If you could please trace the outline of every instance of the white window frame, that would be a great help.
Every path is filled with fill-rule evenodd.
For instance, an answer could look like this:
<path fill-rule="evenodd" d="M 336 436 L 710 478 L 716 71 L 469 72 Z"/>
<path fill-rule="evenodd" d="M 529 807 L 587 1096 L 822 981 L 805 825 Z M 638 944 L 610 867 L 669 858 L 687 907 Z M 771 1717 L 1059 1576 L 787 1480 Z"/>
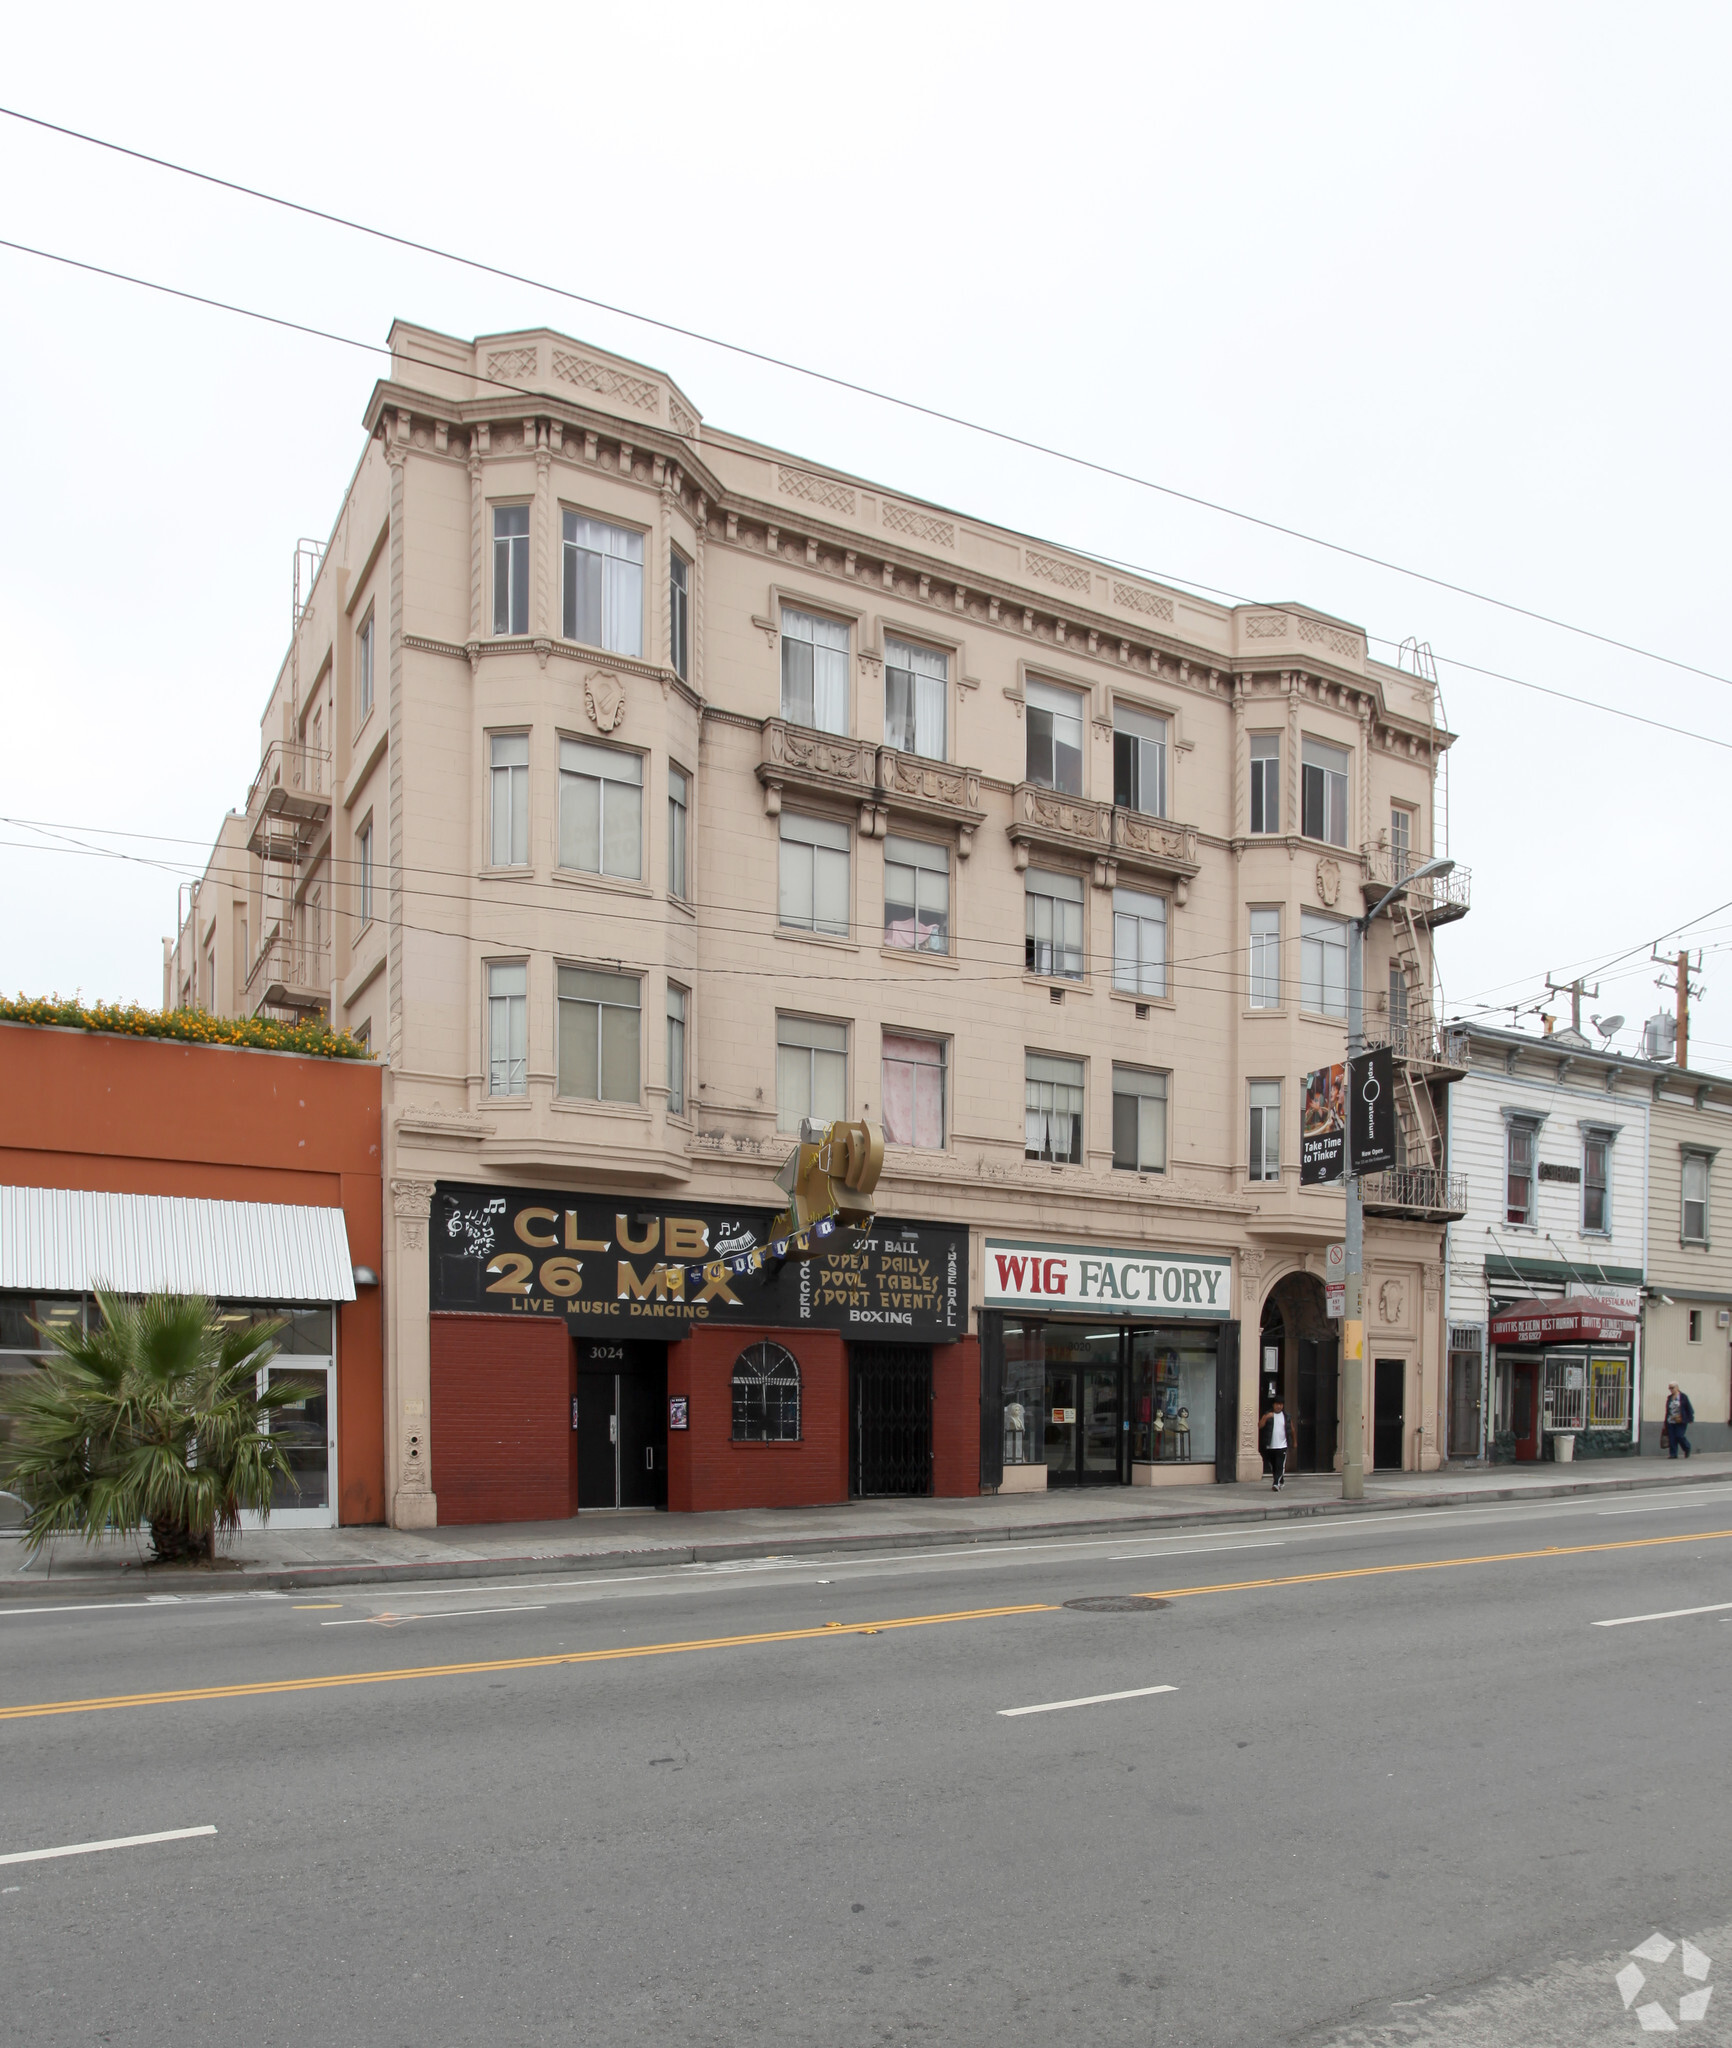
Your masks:
<path fill-rule="evenodd" d="M 887 635 L 884 658 L 884 744 L 904 753 L 943 762 L 947 759 L 948 732 L 949 656 L 937 649 Z M 892 715 L 892 677 L 904 678 L 905 703 L 898 718 Z"/>
<path fill-rule="evenodd" d="M 357 631 L 357 702 L 358 706 L 357 729 L 365 723 L 373 708 L 375 689 L 375 608 L 371 603 Z"/>
<path fill-rule="evenodd" d="M 555 970 L 555 1092 L 557 1099 L 634 1106 L 642 1101 L 642 982 L 638 974 L 560 962 Z M 568 1026 L 574 1038 L 590 1035 L 591 1019 L 578 1012 L 592 1012 L 596 1088 L 593 1095 L 572 1084 L 576 1077 L 567 1073 L 565 1054 Z M 609 1012 L 630 1015 L 633 1020 L 629 1092 L 622 1092 L 625 1078 L 610 1069 L 607 1022 Z M 619 992 L 630 988 L 632 1001 L 622 1001 Z"/>
<path fill-rule="evenodd" d="M 488 864 L 491 868 L 519 868 L 529 866 L 529 732 L 517 731 L 489 733 L 490 802 Z M 522 759 L 514 758 L 520 748 Z"/>
<path fill-rule="evenodd" d="M 645 533 L 572 507 L 561 507 L 562 637 L 568 641 L 633 658 L 643 657 Z M 599 605 L 599 616 L 586 616 L 588 598 L 593 597 Z M 591 592 L 590 563 L 599 564 Z M 586 637 L 585 627 L 596 627 L 597 637 Z"/>
<path fill-rule="evenodd" d="M 1301 836 L 1339 847 L 1347 846 L 1350 806 L 1351 751 L 1321 737 L 1305 736 L 1301 744 Z M 1314 800 L 1321 808 L 1321 832 L 1311 832 Z"/>
<path fill-rule="evenodd" d="M 1155 892 L 1120 886 L 1113 890 L 1113 989 L 1144 999 L 1164 1000 L 1168 994 L 1167 965 L 1169 923 L 1167 898 Z"/>
<path fill-rule="evenodd" d="M 690 804 L 691 780 L 689 772 L 670 760 L 668 772 L 668 894 L 681 902 L 689 902 Z"/>
<path fill-rule="evenodd" d="M 604 746 L 594 741 L 561 736 L 559 754 L 558 868 L 567 873 L 586 873 L 620 880 L 641 881 L 643 868 L 643 800 L 646 778 L 644 756 L 631 750 Z M 629 864 L 609 865 L 610 813 L 623 809 L 629 818 L 635 813 Z M 585 801 L 587 787 L 593 786 L 596 828 L 595 865 L 583 858 L 589 849 L 567 844 L 576 837 L 580 821 L 578 806 Z"/>
<path fill-rule="evenodd" d="M 690 681 L 690 631 L 692 562 L 676 548 L 670 548 L 669 569 L 669 594 L 670 664 L 681 681 Z"/>
<path fill-rule="evenodd" d="M 783 810 L 779 815 L 778 890 L 777 919 L 781 928 L 846 939 L 852 936 L 852 889 L 850 829 L 841 822 Z M 818 905 L 826 897 L 834 898 L 839 876 L 843 915 L 820 917 Z"/>
<path fill-rule="evenodd" d="M 494 1097 L 524 1097 L 527 1093 L 527 960 L 488 962 L 484 969 L 487 1022 L 487 1095 Z"/>
<path fill-rule="evenodd" d="M 881 1035 L 881 1107 L 883 1111 L 886 1141 L 913 1149 L 944 1150 L 948 1142 L 948 1041 L 941 1036 L 884 1026 Z M 893 1136 L 890 1124 L 891 1069 L 907 1068 L 913 1122 L 908 1136 Z M 938 1136 L 936 1144 L 922 1145 L 915 1134 L 920 1128 L 920 1091 L 922 1075 L 936 1075 Z M 893 1055 L 890 1048 L 893 1043 L 898 1046 L 917 1045 L 936 1052 L 936 1060 L 915 1060 Z"/>
<path fill-rule="evenodd" d="M 1249 736 L 1250 786 L 1249 830 L 1255 836 L 1279 835 L 1281 803 L 1280 790 L 1281 735 L 1277 733 L 1255 733 Z"/>
<path fill-rule="evenodd" d="M 1680 1244 L 1708 1246 L 1712 1240 L 1711 1187 L 1715 1150 L 1684 1145 L 1681 1150 L 1680 1215 Z M 1701 1197 L 1694 1202 L 1688 1192 L 1692 1166 L 1699 1168 L 1701 1177 Z M 1701 1226 L 1698 1234 L 1689 1229 L 1690 1211 L 1693 1206 L 1701 1210 Z"/>
<path fill-rule="evenodd" d="M 840 1020 L 814 1018 L 794 1013 L 778 1013 L 776 1043 L 777 1130 L 796 1133 L 805 1118 L 833 1121 L 847 1118 L 849 1024 Z"/>
<path fill-rule="evenodd" d="M 1251 1079 L 1248 1084 L 1248 1179 L 1255 1183 L 1279 1183 L 1281 1176 L 1281 1128 L 1283 1084 L 1280 1079 Z"/>
<path fill-rule="evenodd" d="M 1281 948 L 1281 909 L 1277 906 L 1251 906 L 1249 910 L 1248 1006 L 1253 1009 L 1279 1009 L 1282 1001 Z"/>
<path fill-rule="evenodd" d="M 885 886 L 883 944 L 888 950 L 948 956 L 951 920 L 951 883 L 950 850 L 946 845 L 893 833 L 884 840 Z M 894 884 L 913 913 L 909 919 L 892 920 L 892 868 L 908 880 Z M 895 933 L 897 924 L 910 926 L 907 942 Z"/>
<path fill-rule="evenodd" d="M 493 612 L 493 633 L 495 637 L 521 637 L 529 632 L 529 563 L 531 510 L 528 500 L 494 504 L 492 523 L 494 597 Z M 523 530 L 501 533 L 501 525 L 509 516 L 514 526 L 520 513 Z"/>
<path fill-rule="evenodd" d="M 1055 1164 L 1082 1164 L 1085 1160 L 1086 1068 L 1083 1059 L 1025 1050 L 1025 1157 Z M 1071 1119 L 1071 1149 L 1060 1156 L 1053 1151 L 1053 1123 L 1059 1116 Z"/>
<path fill-rule="evenodd" d="M 1024 871 L 1025 919 L 1025 972 L 1042 979 L 1083 981 L 1086 967 L 1086 892 L 1082 877 L 1031 867 Z"/>
<path fill-rule="evenodd" d="M 1304 909 L 1301 913 L 1301 1009 L 1311 1014 L 1344 1020 L 1347 1016 L 1348 998 L 1349 935 L 1347 921 Z"/>
<path fill-rule="evenodd" d="M 1538 1176 L 1538 1140 L 1543 1118 L 1538 1115 L 1505 1111 L 1504 1175 L 1502 1207 L 1505 1228 L 1537 1230 Z M 1527 1186 L 1526 1214 L 1519 1219 L 1511 1215 L 1511 1184 L 1518 1178 L 1525 1178 Z M 1517 1175 L 1517 1141 L 1524 1138 L 1528 1144 L 1524 1175 Z"/>
<path fill-rule="evenodd" d="M 682 1117 L 687 1114 L 688 1097 L 687 1078 L 687 1038 L 691 991 L 671 981 L 666 984 L 666 1038 L 668 1115 Z"/>
<path fill-rule="evenodd" d="M 1067 794 L 1082 796 L 1086 770 L 1086 739 L 1088 708 L 1084 692 L 1030 677 L 1024 683 L 1025 753 L 1025 779 L 1031 784 Z M 1058 779 L 1059 730 L 1055 721 L 1063 721 L 1066 728 L 1066 741 L 1077 758 L 1074 782 Z M 1037 773 L 1035 754 L 1037 740 L 1044 735 L 1048 758 L 1048 774 Z M 1037 733 L 1037 719 L 1044 722 Z"/>
<path fill-rule="evenodd" d="M 781 715 L 786 722 L 844 737 L 850 732 L 850 679 L 852 632 L 848 622 L 784 603 L 780 606 L 781 670 Z M 801 697 L 804 684 L 810 684 L 810 716 L 799 715 L 807 708 Z M 803 663 L 797 656 L 800 647 L 809 650 Z M 804 678 L 797 672 L 804 666 L 808 672 Z"/>
<path fill-rule="evenodd" d="M 1113 1149 L 1112 1166 L 1116 1170 L 1163 1175 L 1167 1169 L 1169 1140 L 1170 1076 L 1167 1072 L 1115 1062 L 1112 1068 L 1113 1111 L 1112 1116 Z M 1137 1105 L 1134 1116 L 1134 1158 L 1121 1158 L 1119 1102 L 1128 1101 Z M 1159 1103 L 1158 1116 L 1146 1116 L 1142 1104 Z M 1152 1136 L 1147 1125 L 1158 1124 L 1158 1136 Z"/>
<path fill-rule="evenodd" d="M 372 847 L 374 830 L 372 814 L 371 812 L 356 832 L 357 908 L 357 937 L 372 921 L 374 914 L 373 901 L 374 893 Z"/>
<path fill-rule="evenodd" d="M 1585 1236 L 1610 1237 L 1613 1230 L 1612 1188 L 1612 1156 L 1617 1133 L 1616 1128 L 1585 1124 L 1581 1129 L 1582 1157 L 1581 1207 L 1579 1221 L 1580 1233 Z M 1590 1159 L 1596 1146 L 1600 1151 L 1603 1179 L 1597 1184 L 1602 1200 L 1602 1215 L 1599 1224 L 1590 1224 L 1588 1220 L 1589 1195 L 1595 1184 L 1590 1181 Z"/>
<path fill-rule="evenodd" d="M 1115 701 L 1113 708 L 1113 805 L 1164 820 L 1168 815 L 1169 719 L 1138 706 Z"/>

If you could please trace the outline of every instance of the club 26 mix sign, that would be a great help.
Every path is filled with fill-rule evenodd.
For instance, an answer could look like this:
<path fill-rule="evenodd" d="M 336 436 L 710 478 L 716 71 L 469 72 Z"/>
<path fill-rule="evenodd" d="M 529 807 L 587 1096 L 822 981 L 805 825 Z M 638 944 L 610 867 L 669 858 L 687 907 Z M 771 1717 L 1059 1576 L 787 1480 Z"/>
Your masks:
<path fill-rule="evenodd" d="M 582 1337 L 679 1339 L 700 1322 L 827 1329 L 857 1337 L 952 1342 L 967 1331 L 967 1235 L 961 1230 L 881 1216 L 868 1234 L 837 1233 L 835 1246 L 803 1260 L 770 1256 L 772 1211 L 440 1182 L 432 1207 L 430 1301 L 433 1311 L 560 1316 Z"/>
<path fill-rule="evenodd" d="M 1033 1308 L 1049 1312 L 1073 1310 L 1157 1320 L 1200 1319 L 1227 1321 L 1231 1315 L 1231 1258 L 1221 1255 L 1064 1245 L 987 1237 L 984 1242 L 983 1306 Z"/>

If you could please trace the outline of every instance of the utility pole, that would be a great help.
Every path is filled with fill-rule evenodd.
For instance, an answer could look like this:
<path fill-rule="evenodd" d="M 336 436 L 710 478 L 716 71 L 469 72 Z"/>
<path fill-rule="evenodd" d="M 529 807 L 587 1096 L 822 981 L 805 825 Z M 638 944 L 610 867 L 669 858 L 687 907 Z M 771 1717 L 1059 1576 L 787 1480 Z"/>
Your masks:
<path fill-rule="evenodd" d="M 1427 877 L 1450 872 L 1456 863 L 1448 857 L 1433 857 L 1402 878 L 1349 927 L 1348 1026 L 1348 1113 L 1343 1137 L 1346 1204 L 1345 1255 L 1341 1377 L 1342 1500 L 1363 1500 L 1365 1413 L 1363 1288 L 1364 1211 L 1359 1177 L 1352 1151 L 1351 1073 L 1353 1060 L 1363 1051 L 1364 939 L 1377 916 L 1396 898 Z"/>
<path fill-rule="evenodd" d="M 1675 1062 L 1681 1068 L 1688 1068 L 1688 1033 L 1689 1001 L 1693 995 L 1699 997 L 1705 993 L 1705 986 L 1691 983 L 1690 975 L 1700 971 L 1702 956 L 1699 950 L 1694 956 L 1682 949 L 1674 956 L 1662 955 L 1654 947 L 1651 952 L 1652 961 L 1674 970 L 1670 985 L 1665 977 L 1657 978 L 1656 985 L 1661 988 L 1673 987 L 1676 1023 Z"/>
<path fill-rule="evenodd" d="M 1547 992 L 1569 995 L 1571 1000 L 1571 1027 L 1579 1036 L 1581 1029 L 1581 1007 L 1584 995 L 1591 999 L 1598 1000 L 1599 990 L 1597 983 L 1592 989 L 1586 989 L 1584 978 L 1580 977 L 1569 983 L 1558 983 L 1548 974 L 1546 981 Z"/>

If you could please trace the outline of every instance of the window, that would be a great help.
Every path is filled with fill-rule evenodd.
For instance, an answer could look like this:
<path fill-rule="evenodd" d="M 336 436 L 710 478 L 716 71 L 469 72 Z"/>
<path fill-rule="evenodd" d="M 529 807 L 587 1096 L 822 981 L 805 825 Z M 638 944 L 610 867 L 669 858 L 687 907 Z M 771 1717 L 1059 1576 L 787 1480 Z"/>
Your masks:
<path fill-rule="evenodd" d="M 1544 1427 L 1549 1430 L 1581 1431 L 1585 1426 L 1588 1397 L 1585 1374 L 1579 1361 L 1569 1355 L 1551 1354 L 1546 1357 L 1543 1398 Z"/>
<path fill-rule="evenodd" d="M 527 968 L 525 963 L 491 963 L 487 970 L 488 1008 L 488 1094 L 502 1096 L 526 1094 L 527 1010 Z"/>
<path fill-rule="evenodd" d="M 1031 679 L 1025 685 L 1025 713 L 1027 729 L 1026 780 L 1040 786 L 1078 795 L 1082 793 L 1084 705 L 1080 694 Z"/>
<path fill-rule="evenodd" d="M 1046 872 L 1030 868 L 1025 875 L 1026 930 L 1025 971 L 1038 975 L 1081 980 L 1083 972 L 1083 883 L 1080 877 Z"/>
<path fill-rule="evenodd" d="M 490 739 L 491 784 L 491 831 L 490 864 L 496 868 L 528 865 L 528 777 L 529 739 L 527 734 L 495 734 Z"/>
<path fill-rule="evenodd" d="M 888 1143 L 927 1149 L 942 1149 L 945 1143 L 946 1049 L 945 1041 L 885 1031 L 882 1040 L 882 1104 L 885 1136 Z"/>
<path fill-rule="evenodd" d="M 689 792 L 689 779 L 684 771 L 670 764 L 668 772 L 668 893 L 681 901 L 688 901 L 687 859 Z"/>
<path fill-rule="evenodd" d="M 643 761 L 639 755 L 585 741 L 560 740 L 559 865 L 566 869 L 631 879 L 641 878 L 641 832 Z"/>
<path fill-rule="evenodd" d="M 1249 1082 L 1249 1147 L 1248 1178 L 1254 1182 L 1274 1182 L 1280 1179 L 1281 1082 L 1277 1080 Z"/>
<path fill-rule="evenodd" d="M 1301 914 L 1301 1007 L 1308 1012 L 1344 1019 L 1347 1013 L 1348 945 L 1346 923 L 1305 910 Z"/>
<path fill-rule="evenodd" d="M 1688 1313 L 1688 1342 L 1699 1344 L 1702 1340 L 1702 1310 L 1692 1308 Z"/>
<path fill-rule="evenodd" d="M 777 1017 L 777 1089 L 778 1129 L 787 1132 L 797 1131 L 804 1118 L 830 1123 L 846 1116 L 846 1072 L 847 1026 L 785 1015 Z"/>
<path fill-rule="evenodd" d="M 1706 1244 L 1709 1240 L 1710 1214 L 1709 1207 L 1711 1154 L 1699 1152 L 1685 1152 L 1682 1162 L 1681 1236 L 1685 1242 Z"/>
<path fill-rule="evenodd" d="M 372 863 L 373 827 L 370 817 L 356 835 L 356 854 L 358 913 L 358 928 L 363 928 L 373 919 L 373 867 Z"/>
<path fill-rule="evenodd" d="M 373 708 L 374 696 L 374 643 L 375 635 L 374 612 L 370 608 L 357 634 L 357 683 L 358 725 L 366 720 Z"/>
<path fill-rule="evenodd" d="M 782 813 L 780 819 L 779 921 L 783 926 L 847 938 L 851 931 L 848 827 L 838 822 Z"/>
<path fill-rule="evenodd" d="M 1589 1367 L 1589 1428 L 1627 1429 L 1630 1425 L 1631 1364 L 1629 1358 L 1590 1358 Z"/>
<path fill-rule="evenodd" d="M 1254 834 L 1277 834 L 1280 830 L 1280 738 L 1276 733 L 1250 736 L 1250 831 Z"/>
<path fill-rule="evenodd" d="M 944 654 L 890 639 L 886 643 L 885 668 L 885 744 L 900 751 L 938 760 L 946 759 L 947 658 Z"/>
<path fill-rule="evenodd" d="M 1348 751 L 1307 737 L 1302 747 L 1302 833 L 1306 837 L 1341 846 L 1347 845 Z"/>
<path fill-rule="evenodd" d="M 595 1101 L 637 1103 L 640 1093 L 639 982 L 635 976 L 563 966 L 557 969 L 558 1095 Z"/>
<path fill-rule="evenodd" d="M 945 847 L 891 835 L 885 842 L 885 889 L 884 944 L 891 948 L 946 954 L 948 950 L 949 896 L 949 852 Z"/>
<path fill-rule="evenodd" d="M 353 1028 L 351 1035 L 364 1050 L 370 1049 L 371 1026 L 369 1018 Z"/>
<path fill-rule="evenodd" d="M 690 563 L 675 550 L 670 552 L 669 602 L 670 630 L 670 661 L 677 675 L 683 680 L 689 680 L 690 618 Z"/>
<path fill-rule="evenodd" d="M 800 1376 L 797 1362 L 783 1346 L 767 1340 L 749 1346 L 736 1361 L 732 1378 L 733 1440 L 744 1442 L 795 1442 L 800 1438 Z"/>
<path fill-rule="evenodd" d="M 1531 1227 L 1535 1223 L 1534 1202 L 1535 1159 L 1538 1124 L 1535 1119 L 1512 1116 L 1506 1119 L 1506 1223 Z"/>
<path fill-rule="evenodd" d="M 1589 1234 L 1608 1234 L 1610 1229 L 1609 1184 L 1609 1160 L 1614 1133 L 1590 1129 L 1583 1133 L 1582 1183 L 1582 1232 Z"/>
<path fill-rule="evenodd" d="M 1405 967 L 1393 960 L 1389 967 L 1388 1003 L 1391 1042 L 1399 1052 L 1405 1050 L 1405 1035 L 1408 1018 L 1408 985 Z"/>
<path fill-rule="evenodd" d="M 793 723 L 836 734 L 847 734 L 849 724 L 848 675 L 849 628 L 842 623 L 810 615 L 785 605 L 781 611 L 782 684 L 782 716 Z"/>
<path fill-rule="evenodd" d="M 1159 817 L 1166 817 L 1167 721 L 1124 704 L 1114 704 L 1114 805 Z"/>
<path fill-rule="evenodd" d="M 568 510 L 563 513 L 563 635 L 567 639 L 628 656 L 641 657 L 643 642 L 643 581 L 644 535 Z"/>
<path fill-rule="evenodd" d="M 206 1008 L 214 1012 L 217 1006 L 216 997 L 216 956 L 214 946 L 206 955 L 205 973 Z"/>
<path fill-rule="evenodd" d="M 528 630 L 529 537 L 529 507 L 525 505 L 503 505 L 494 507 L 494 634 L 525 634 Z"/>
<path fill-rule="evenodd" d="M 1167 1075 L 1115 1064 L 1113 1071 L 1113 1167 L 1118 1169 L 1150 1173 L 1165 1172 L 1167 1152 Z"/>
<path fill-rule="evenodd" d="M 1394 805 L 1390 810 L 1391 881 L 1400 881 L 1410 873 L 1413 865 L 1413 813 L 1407 806 Z"/>
<path fill-rule="evenodd" d="M 1167 994 L 1166 979 L 1167 906 L 1164 897 L 1125 888 L 1113 890 L 1113 988 L 1142 997 L 1163 997 Z"/>
<path fill-rule="evenodd" d="M 1250 910 L 1249 1003 L 1252 1008 L 1277 1008 L 1281 1002 L 1280 913 L 1279 908 L 1266 907 Z"/>
<path fill-rule="evenodd" d="M 1025 1156 L 1057 1163 L 1078 1163 L 1082 1162 L 1083 1062 L 1078 1060 L 1028 1052 L 1026 1056 L 1025 1105 Z"/>
<path fill-rule="evenodd" d="M 682 1117 L 686 1112 L 686 1027 L 688 992 L 670 982 L 666 992 L 668 1113 Z"/>

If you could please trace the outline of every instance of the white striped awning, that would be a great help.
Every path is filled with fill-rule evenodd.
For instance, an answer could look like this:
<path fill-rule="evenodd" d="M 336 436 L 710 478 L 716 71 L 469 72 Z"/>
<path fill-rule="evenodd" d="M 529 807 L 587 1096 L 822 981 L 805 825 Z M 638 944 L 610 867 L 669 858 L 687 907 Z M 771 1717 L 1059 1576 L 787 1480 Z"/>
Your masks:
<path fill-rule="evenodd" d="M 182 1291 L 228 1300 L 281 1303 L 350 1301 L 357 1298 L 344 1216 L 340 1208 L 61 1190 L 0 1185 L 0 1289 L 45 1293 L 86 1293 L 102 1287 L 123 1294 Z"/>

